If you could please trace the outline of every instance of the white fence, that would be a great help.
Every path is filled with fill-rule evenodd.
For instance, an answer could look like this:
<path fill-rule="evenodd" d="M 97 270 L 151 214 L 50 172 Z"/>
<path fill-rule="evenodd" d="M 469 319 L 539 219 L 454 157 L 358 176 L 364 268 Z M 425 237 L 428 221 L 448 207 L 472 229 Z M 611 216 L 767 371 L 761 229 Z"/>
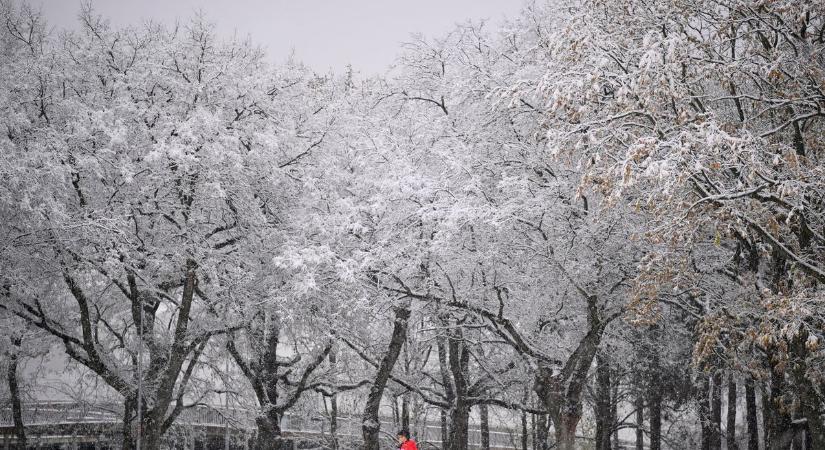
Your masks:
<path fill-rule="evenodd" d="M 59 433 L 60 427 L 69 426 L 81 428 L 85 425 L 92 427 L 101 426 L 118 427 L 122 424 L 123 404 L 110 403 L 43 402 L 34 402 L 23 405 L 23 421 L 26 427 L 38 427 L 42 429 L 52 429 Z M 255 431 L 256 410 L 237 408 L 216 408 L 204 406 L 198 406 L 183 410 L 175 423 L 178 428 L 190 428 L 194 427 L 210 429 L 214 432 L 224 429 L 243 436 L 251 436 Z M 329 419 L 311 418 L 288 414 L 282 418 L 281 426 L 285 434 L 325 440 L 331 438 Z M 361 431 L 361 417 L 348 417 L 338 417 L 336 436 L 341 441 L 356 442 L 360 441 Z M 491 448 L 498 450 L 516 449 L 521 437 L 514 431 L 492 428 L 489 433 Z M 441 429 L 439 424 L 428 424 L 421 429 L 416 430 L 416 439 L 422 444 L 421 448 L 441 448 Z M 11 434 L 13 426 L 12 412 L 9 407 L 0 408 L 0 430 L 7 436 Z M 479 427 L 470 427 L 470 447 L 480 447 L 481 435 Z M 382 430 L 394 433 L 396 424 L 385 418 L 382 422 Z"/>

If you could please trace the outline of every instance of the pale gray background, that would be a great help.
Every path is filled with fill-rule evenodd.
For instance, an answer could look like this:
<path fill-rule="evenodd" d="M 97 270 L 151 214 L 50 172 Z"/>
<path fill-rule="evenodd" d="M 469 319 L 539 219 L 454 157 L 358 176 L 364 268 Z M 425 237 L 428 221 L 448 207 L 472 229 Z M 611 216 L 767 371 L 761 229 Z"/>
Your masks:
<path fill-rule="evenodd" d="M 364 75 L 383 74 L 399 52 L 400 43 L 409 39 L 411 33 L 420 32 L 431 38 L 450 31 L 454 24 L 468 20 L 487 19 L 490 25 L 499 24 L 505 15 L 511 17 L 517 14 L 522 4 L 520 0 L 250 0 L 96 0 L 92 3 L 96 10 L 117 25 L 138 24 L 148 18 L 168 23 L 178 19 L 185 20 L 198 10 L 203 11 L 208 19 L 216 23 L 222 35 L 250 36 L 255 43 L 266 48 L 271 60 L 277 62 L 284 61 L 294 48 L 298 59 L 321 73 L 331 69 L 340 72 L 349 63 Z M 34 6 L 40 6 L 48 22 L 56 28 L 76 27 L 80 0 L 24 0 Z"/>

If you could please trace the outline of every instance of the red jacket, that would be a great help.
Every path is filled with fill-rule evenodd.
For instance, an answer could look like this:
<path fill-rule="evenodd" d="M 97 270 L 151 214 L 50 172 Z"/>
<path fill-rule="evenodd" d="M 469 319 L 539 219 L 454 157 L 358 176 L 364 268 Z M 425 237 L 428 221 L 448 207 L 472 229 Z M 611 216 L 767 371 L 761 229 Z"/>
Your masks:
<path fill-rule="evenodd" d="M 417 446 L 414 440 L 407 440 L 407 441 L 403 443 L 400 447 L 401 450 L 418 450 Z"/>

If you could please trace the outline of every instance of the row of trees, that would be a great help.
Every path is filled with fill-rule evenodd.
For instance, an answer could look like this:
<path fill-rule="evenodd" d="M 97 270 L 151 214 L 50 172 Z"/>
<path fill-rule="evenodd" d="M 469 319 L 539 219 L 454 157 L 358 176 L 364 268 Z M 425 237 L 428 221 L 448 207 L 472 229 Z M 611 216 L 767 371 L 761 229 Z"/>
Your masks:
<path fill-rule="evenodd" d="M 36 11 L 3 0 L 0 39 L 0 215 L 0 306 L 9 325 L 5 353 L 12 395 L 18 357 L 56 344 L 123 402 L 123 448 L 134 448 L 140 428 L 141 448 L 158 449 L 183 409 L 224 396 L 258 408 L 258 447 L 280 448 L 282 416 L 308 398 L 321 396 L 332 410 L 330 428 L 335 436 L 338 400 L 344 391 L 357 392 L 365 448 L 379 449 L 382 410 L 391 401 L 402 426 L 414 425 L 417 412 L 430 408 L 440 415 L 444 448 L 466 450 L 471 417 L 478 417 L 484 447 L 495 412 L 513 411 L 523 447 L 573 449 L 578 435 L 592 436 L 599 449 L 614 448 L 619 431 L 630 427 L 653 448 L 735 448 L 787 448 L 802 427 L 812 448 L 825 447 L 823 337 L 825 236 L 822 120 L 825 103 L 825 6 L 814 2 L 583 0 L 527 5 L 520 16 L 496 30 L 468 23 L 435 40 L 416 37 L 405 46 L 391 77 L 321 76 L 293 62 L 271 68 L 251 42 L 220 39 L 202 16 L 182 25 L 115 29 L 87 7 L 80 12 L 80 31 L 51 34 Z M 739 404 L 745 407 L 745 440 L 736 437 Z"/>

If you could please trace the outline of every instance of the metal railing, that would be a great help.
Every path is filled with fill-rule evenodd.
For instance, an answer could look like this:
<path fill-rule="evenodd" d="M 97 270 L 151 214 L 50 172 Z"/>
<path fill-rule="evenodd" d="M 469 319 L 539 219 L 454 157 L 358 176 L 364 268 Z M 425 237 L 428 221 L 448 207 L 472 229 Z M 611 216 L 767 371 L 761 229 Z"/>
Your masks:
<path fill-rule="evenodd" d="M 27 402 L 23 408 L 23 422 L 28 427 L 52 428 L 58 433 L 61 426 L 72 426 L 77 429 L 87 424 L 90 429 L 99 426 L 108 426 L 116 428 L 122 425 L 123 405 L 116 403 L 100 403 L 56 402 Z M 191 427 L 211 429 L 215 432 L 228 429 L 234 432 L 252 435 L 256 429 L 255 419 L 258 414 L 258 410 L 242 408 L 229 408 L 205 406 L 197 406 L 183 410 L 175 422 L 176 427 Z M 282 419 L 281 426 L 284 433 L 305 437 L 328 438 L 330 435 L 328 418 L 311 418 L 287 413 Z M 361 418 L 356 416 L 338 416 L 336 435 L 341 440 L 359 441 L 361 434 Z M 520 435 L 510 430 L 493 428 L 489 431 L 491 447 L 498 449 L 516 449 L 516 443 L 520 441 Z M 439 424 L 428 424 L 416 430 L 419 442 L 432 444 L 428 448 L 441 445 L 441 429 Z M 12 409 L 5 407 L 0 409 L 0 431 L 8 435 L 13 427 Z M 476 427 L 470 427 L 470 445 L 474 447 L 480 445 L 480 430 Z M 390 419 L 381 420 L 383 429 L 394 429 L 396 425 Z"/>
<path fill-rule="evenodd" d="M 93 404 L 73 402 L 34 402 L 23 405 L 22 416 L 25 426 L 35 426 L 69 424 L 122 424 L 122 404 L 112 403 L 99 403 Z M 196 406 L 182 411 L 175 423 L 181 425 L 222 427 L 228 425 L 233 428 L 244 429 L 255 429 L 254 412 L 243 409 L 236 409 L 216 408 L 204 406 Z M 1 408 L 0 413 L 0 427 L 13 427 L 13 422 L 12 412 L 10 408 Z"/>

